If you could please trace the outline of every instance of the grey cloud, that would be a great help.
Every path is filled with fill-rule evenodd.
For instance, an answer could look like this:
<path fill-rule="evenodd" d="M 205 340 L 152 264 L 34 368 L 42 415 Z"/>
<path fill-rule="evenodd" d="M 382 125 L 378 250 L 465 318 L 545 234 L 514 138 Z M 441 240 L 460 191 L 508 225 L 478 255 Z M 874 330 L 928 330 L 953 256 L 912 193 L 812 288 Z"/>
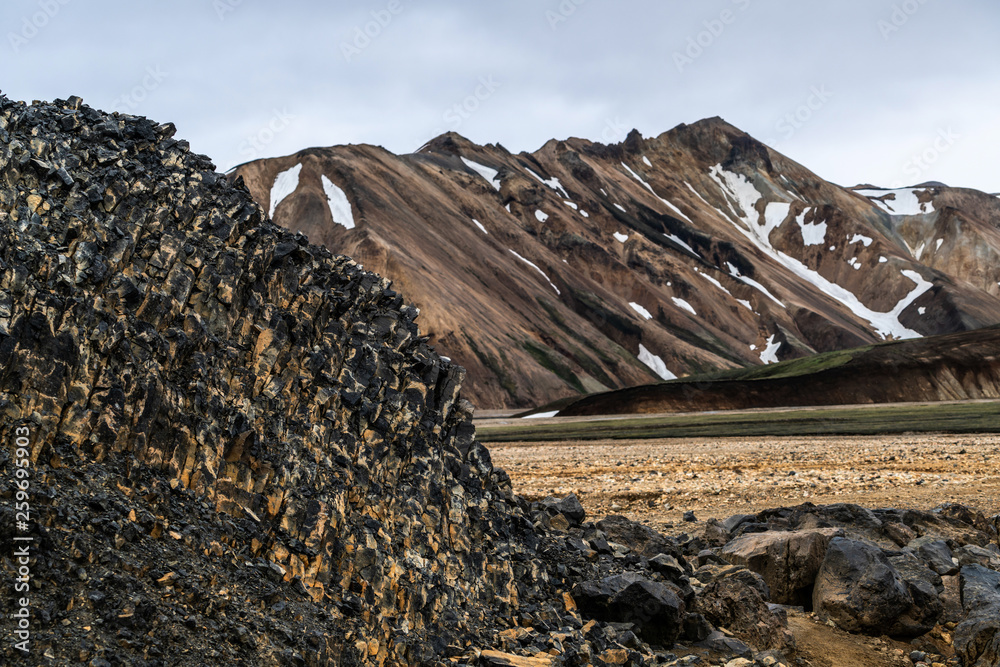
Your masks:
<path fill-rule="evenodd" d="M 1000 14 L 990 0 L 843 0 L 836 2 L 789 0 L 713 0 L 708 2 L 580 0 L 518 0 L 502 3 L 462 3 L 439 0 L 379 0 L 351 5 L 303 0 L 279 3 L 256 0 L 182 0 L 170 3 L 69 0 L 7 0 L 0 9 L 2 90 L 16 99 L 48 99 L 78 94 L 95 107 L 112 108 L 174 121 L 195 149 L 208 154 L 223 168 L 249 158 L 285 154 L 312 145 L 371 142 L 397 152 L 413 151 L 436 131 L 456 130 L 478 142 L 500 142 L 512 150 L 533 150 L 549 139 L 578 135 L 599 140 L 609 124 L 626 123 L 649 135 L 717 114 L 834 181 L 890 183 L 906 176 L 906 162 L 949 126 L 963 137 L 924 170 L 924 178 L 996 191 L 1000 187 L 989 167 L 1000 137 L 991 122 L 1000 97 L 996 35 Z M 169 74 L 149 87 L 149 67 Z M 483 96 L 484 78 L 499 83 Z M 830 91 L 818 105 L 813 90 Z"/>

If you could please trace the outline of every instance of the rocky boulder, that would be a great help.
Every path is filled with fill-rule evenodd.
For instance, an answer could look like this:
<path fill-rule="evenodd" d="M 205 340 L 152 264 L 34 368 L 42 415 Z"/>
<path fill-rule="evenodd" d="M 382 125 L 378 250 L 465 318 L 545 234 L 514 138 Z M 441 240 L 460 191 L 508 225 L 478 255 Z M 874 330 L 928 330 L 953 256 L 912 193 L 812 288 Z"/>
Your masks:
<path fill-rule="evenodd" d="M 827 553 L 817 575 L 813 593 L 813 608 L 820 617 L 834 621 L 838 626 L 851 632 L 882 634 L 920 634 L 913 631 L 913 621 L 909 614 L 915 605 L 909 586 L 880 548 L 870 543 L 842 538 L 834 538 L 830 543 Z"/>
<path fill-rule="evenodd" d="M 925 562 L 909 551 L 887 556 L 890 563 L 899 573 L 906 584 L 908 592 L 913 602 L 909 610 L 898 618 L 899 634 L 914 636 L 930 631 L 941 618 L 945 608 L 945 600 L 947 596 L 944 580 L 938 573 L 928 567 Z"/>
<path fill-rule="evenodd" d="M 1000 573 L 978 565 L 972 565 L 961 568 L 961 586 L 963 608 L 967 618 L 955 628 L 954 644 L 956 651 L 966 667 L 997 667 L 1000 663 Z"/>
<path fill-rule="evenodd" d="M 566 519 L 569 525 L 578 526 L 586 519 L 586 513 L 576 494 L 570 494 L 561 498 L 549 496 L 540 502 L 550 516 L 563 515 Z"/>
<path fill-rule="evenodd" d="M 648 558 L 653 558 L 660 554 L 678 556 L 682 555 L 675 540 L 660 533 L 645 525 L 617 515 L 609 515 L 595 525 L 606 535 L 608 541 L 624 545 L 636 553 Z"/>
<path fill-rule="evenodd" d="M 721 552 L 722 557 L 734 564 L 743 566 L 761 575 L 769 588 L 771 601 L 784 604 L 805 605 L 809 603 L 813 586 L 831 539 L 843 536 L 843 530 L 836 528 L 819 528 L 811 530 L 791 531 L 774 531 L 744 534 L 725 545 Z"/>
<path fill-rule="evenodd" d="M 912 550 L 934 571 L 943 576 L 956 574 L 959 570 L 958 560 L 954 557 L 946 540 L 930 536 L 925 536 L 912 541 L 906 546 Z"/>
<path fill-rule="evenodd" d="M 710 583 L 696 599 L 695 610 L 717 627 L 723 627 L 748 646 L 756 651 L 771 649 L 783 649 L 793 641 L 783 618 L 771 611 L 766 600 L 757 589 L 738 577 L 729 576 L 720 578 Z"/>
<path fill-rule="evenodd" d="M 669 647 L 674 643 L 684 628 L 685 614 L 685 605 L 675 592 L 666 585 L 646 579 L 639 574 L 628 573 L 603 579 L 578 583 L 572 590 L 573 599 L 584 616 L 607 621 L 634 624 L 639 635 L 647 641 Z"/>

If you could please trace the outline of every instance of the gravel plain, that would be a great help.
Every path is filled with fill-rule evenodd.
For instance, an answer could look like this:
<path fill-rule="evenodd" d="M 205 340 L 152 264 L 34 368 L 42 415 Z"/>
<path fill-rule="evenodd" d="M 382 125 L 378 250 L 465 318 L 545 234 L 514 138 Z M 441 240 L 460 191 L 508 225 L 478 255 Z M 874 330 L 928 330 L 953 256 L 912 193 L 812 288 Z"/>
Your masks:
<path fill-rule="evenodd" d="M 919 434 L 869 437 L 797 437 L 624 440 L 581 442 L 523 442 L 490 444 L 494 463 L 508 471 L 516 492 L 530 499 L 576 492 L 591 518 L 618 513 L 666 530 L 681 522 L 684 511 L 693 510 L 698 519 L 717 518 L 809 502 L 817 504 L 853 503 L 868 507 L 929 509 L 946 502 L 959 502 L 992 515 L 1000 512 L 1000 436 Z"/>

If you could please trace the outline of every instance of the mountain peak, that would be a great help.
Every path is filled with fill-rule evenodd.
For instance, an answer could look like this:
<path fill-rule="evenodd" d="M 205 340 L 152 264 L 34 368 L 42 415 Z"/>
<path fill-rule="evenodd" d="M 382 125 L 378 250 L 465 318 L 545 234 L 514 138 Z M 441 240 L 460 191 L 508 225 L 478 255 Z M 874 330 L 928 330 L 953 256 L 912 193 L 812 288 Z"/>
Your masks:
<path fill-rule="evenodd" d="M 455 131 L 448 131 L 432 139 L 419 148 L 415 153 L 428 153 L 432 152 L 459 155 L 463 148 L 478 148 L 478 145 Z"/>
<path fill-rule="evenodd" d="M 275 210 L 273 218 L 391 278 L 420 309 L 436 346 L 469 370 L 468 395 L 479 405 L 494 408 L 539 405 L 557 398 L 713 370 L 765 363 L 896 338 L 953 332 L 1000 320 L 1000 268 L 988 259 L 999 246 L 994 230 L 1000 210 L 996 197 L 928 188 L 904 192 L 851 192 L 827 181 L 716 116 L 647 139 L 636 129 L 611 145 L 579 139 L 549 140 L 537 151 L 511 154 L 494 145 L 478 145 L 455 132 L 444 133 L 410 157 L 352 153 L 343 157 L 340 172 L 326 171 L 327 184 L 307 167 L 296 180 L 294 159 L 242 170 L 260 205 Z M 349 206 L 359 223 L 356 229 L 335 224 Z M 950 207 L 961 211 L 962 217 L 928 215 Z"/>

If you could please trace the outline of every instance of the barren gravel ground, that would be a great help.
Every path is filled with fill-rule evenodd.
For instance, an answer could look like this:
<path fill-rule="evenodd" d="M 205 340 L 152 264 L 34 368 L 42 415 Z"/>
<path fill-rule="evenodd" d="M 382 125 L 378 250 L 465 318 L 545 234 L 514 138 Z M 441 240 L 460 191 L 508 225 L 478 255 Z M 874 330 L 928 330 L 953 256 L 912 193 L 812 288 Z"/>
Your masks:
<path fill-rule="evenodd" d="M 810 502 L 821 504 L 849 502 L 872 508 L 883 507 L 929 509 L 950 500 L 978 508 L 990 516 L 1000 511 L 1000 436 L 919 434 L 898 436 L 675 439 L 629 441 L 493 443 L 490 447 L 495 464 L 508 470 L 516 492 L 533 499 L 576 492 L 592 519 L 611 513 L 621 514 L 662 529 L 679 523 L 685 510 L 693 510 L 699 520 Z"/>

